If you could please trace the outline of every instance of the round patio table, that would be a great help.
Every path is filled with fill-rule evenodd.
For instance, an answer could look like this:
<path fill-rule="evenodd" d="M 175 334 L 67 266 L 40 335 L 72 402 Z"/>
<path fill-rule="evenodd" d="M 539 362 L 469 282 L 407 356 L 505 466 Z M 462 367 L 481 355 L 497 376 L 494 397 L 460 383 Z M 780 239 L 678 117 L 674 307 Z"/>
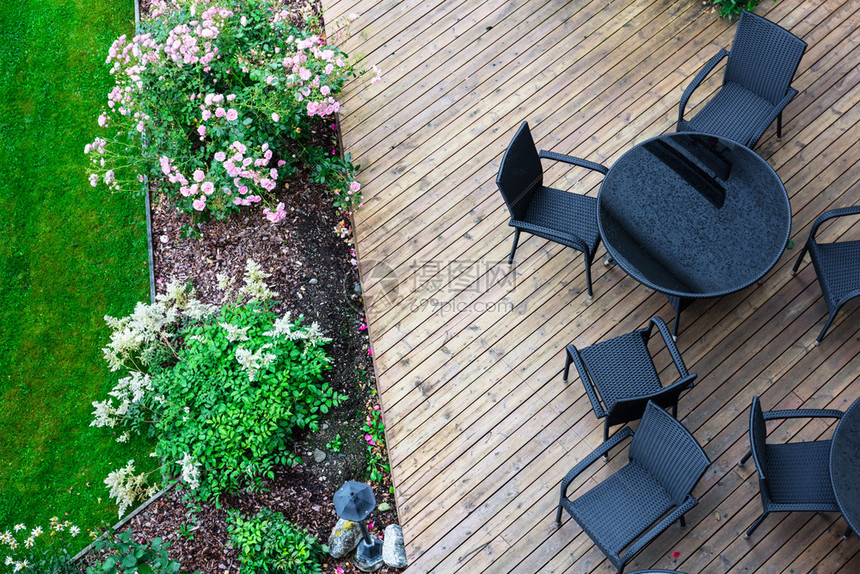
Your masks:
<path fill-rule="evenodd" d="M 843 415 L 838 424 L 831 441 L 830 464 L 831 479 L 836 499 L 844 517 L 854 532 L 860 532 L 860 474 L 860 405 L 860 399 L 856 399 Z"/>
<path fill-rule="evenodd" d="M 758 155 L 747 147 L 719 137 L 692 133 L 674 133 L 652 138 L 631 148 L 612 166 L 602 182 L 598 196 L 598 222 L 601 236 L 609 254 L 628 274 L 641 283 L 667 296 L 676 313 L 673 335 L 677 336 L 680 312 L 696 299 L 721 296 L 743 289 L 762 278 L 774 265 L 787 245 L 791 222 L 790 202 L 783 184 L 773 169 Z"/>

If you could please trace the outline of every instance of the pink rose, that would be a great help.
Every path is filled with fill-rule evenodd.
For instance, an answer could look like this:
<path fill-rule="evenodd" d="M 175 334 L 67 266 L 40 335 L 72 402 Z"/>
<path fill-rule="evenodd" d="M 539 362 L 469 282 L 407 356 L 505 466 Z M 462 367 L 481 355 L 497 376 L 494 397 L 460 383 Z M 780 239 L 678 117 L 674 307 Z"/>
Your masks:
<path fill-rule="evenodd" d="M 210 195 L 214 192 L 215 188 L 213 183 L 209 181 L 207 181 L 201 184 L 201 190 L 206 196 Z"/>
<path fill-rule="evenodd" d="M 225 161 L 226 157 L 226 155 L 223 151 L 219 151 L 214 154 L 214 159 L 219 162 L 221 162 Z"/>
<path fill-rule="evenodd" d="M 210 111 L 208 109 L 204 109 L 202 112 L 201 116 L 203 121 L 204 121 L 208 120 L 211 116 L 212 115 Z"/>
<path fill-rule="evenodd" d="M 222 117 L 226 116 L 226 110 L 222 107 L 218 107 L 215 112 L 215 116 L 219 118 Z"/>
<path fill-rule="evenodd" d="M 206 208 L 206 203 L 204 199 L 197 199 L 193 201 L 193 208 L 198 211 L 202 211 Z"/>
<path fill-rule="evenodd" d="M 357 192 L 361 189 L 361 185 L 358 181 L 353 181 L 350 185 L 350 190 L 353 192 Z"/>
<path fill-rule="evenodd" d="M 273 113 L 272 112 L 271 117 L 274 122 L 278 122 L 280 118 L 280 117 L 277 113 Z"/>
<path fill-rule="evenodd" d="M 234 121 L 239 118 L 238 117 L 238 112 L 234 109 L 230 108 L 226 113 L 226 119 L 229 121 Z"/>
<path fill-rule="evenodd" d="M 203 171 L 198 169 L 193 172 L 193 180 L 196 182 L 201 182 L 205 179 L 205 175 Z"/>

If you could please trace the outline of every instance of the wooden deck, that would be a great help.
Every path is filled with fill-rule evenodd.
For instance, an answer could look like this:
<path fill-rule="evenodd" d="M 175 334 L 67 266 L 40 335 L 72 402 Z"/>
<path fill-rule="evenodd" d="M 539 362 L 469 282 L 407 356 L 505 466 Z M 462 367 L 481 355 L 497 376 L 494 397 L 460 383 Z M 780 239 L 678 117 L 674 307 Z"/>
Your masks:
<path fill-rule="evenodd" d="M 505 264 L 512 239 L 506 209 L 494 182 L 503 151 L 522 120 L 528 120 L 539 147 L 610 164 L 637 142 L 674 129 L 680 95 L 697 71 L 720 47 L 730 47 L 735 27 L 698 0 L 518 0 L 510 3 L 479 0 L 323 0 L 328 23 L 352 12 L 360 15 L 346 48 L 384 70 L 384 81 L 370 86 L 365 78 L 348 85 L 341 114 L 345 147 L 361 165 L 365 206 L 357 215 L 357 246 L 400 517 L 412 573 L 609 572 L 612 566 L 569 518 L 556 530 L 554 518 L 561 476 L 602 441 L 602 430 L 576 377 L 562 383 L 563 347 L 570 342 L 583 346 L 639 327 L 656 314 L 669 321 L 674 315 L 665 298 L 639 285 L 616 266 L 593 265 L 595 299 L 587 301 L 581 254 L 524 234 L 513 266 Z M 770 516 L 748 541 L 741 536 L 761 511 L 754 465 L 736 466 L 748 446 L 748 408 L 753 395 L 760 395 L 766 409 L 804 407 L 846 408 L 860 393 L 860 315 L 856 304 L 847 306 L 820 346 L 812 347 L 827 312 L 811 265 L 790 276 L 797 248 L 787 251 L 765 279 L 735 295 L 697 302 L 683 314 L 678 345 L 689 369 L 699 375 L 696 386 L 681 398 L 679 416 L 714 462 L 693 492 L 701 503 L 689 513 L 685 530 L 675 525 L 653 542 L 627 569 L 662 567 L 689 572 L 860 572 L 860 536 L 841 541 L 845 521 L 834 514 L 795 513 Z M 791 198 L 794 243 L 802 244 L 816 215 L 830 208 L 857 203 L 860 162 L 860 3 L 850 0 L 765 0 L 756 12 L 787 28 L 810 44 L 793 84 L 801 93 L 787 108 L 781 142 L 771 128 L 756 149 L 782 177 Z M 545 178 L 546 184 L 596 196 L 599 179 L 554 165 Z M 826 435 L 833 431 L 819 421 L 794 420 L 773 428 L 770 440 Z M 627 461 L 621 450 L 606 463 L 598 462 L 577 488 L 586 489 Z M 847 219 L 827 228 L 825 237 L 860 235 L 860 223 Z M 714 91 L 723 67 L 692 98 L 695 106 Z M 667 352 L 659 353 L 659 366 L 669 367 Z"/>

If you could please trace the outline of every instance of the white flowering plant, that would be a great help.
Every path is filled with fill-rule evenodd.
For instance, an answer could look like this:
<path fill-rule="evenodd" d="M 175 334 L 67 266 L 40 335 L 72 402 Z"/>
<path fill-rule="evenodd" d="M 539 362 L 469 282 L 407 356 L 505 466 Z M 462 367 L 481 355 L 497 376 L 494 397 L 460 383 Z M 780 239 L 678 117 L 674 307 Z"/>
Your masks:
<path fill-rule="evenodd" d="M 307 327 L 288 313 L 280 317 L 271 311 L 273 294 L 263 281 L 267 275 L 253 262 L 249 260 L 243 287 L 234 290 L 230 281 L 222 278 L 226 301 L 220 308 L 195 302 L 194 291 L 173 282 L 145 314 L 139 305 L 132 316 L 147 317 L 146 322 L 128 318 L 108 321 L 116 329 L 104 354 L 111 365 L 129 372 L 109 394 L 109 399 L 94 402 L 94 426 L 109 427 L 125 426 L 130 432 L 149 432 L 156 437 L 155 455 L 162 459 L 163 481 L 181 480 L 196 500 L 211 500 L 218 504 L 221 495 L 242 488 L 259 489 L 277 464 L 294 464 L 300 460 L 289 448 L 298 429 L 318 430 L 318 417 L 347 398 L 334 390 L 322 379 L 330 361 L 323 347 L 329 342 L 315 322 Z M 106 481 L 123 514 L 130 505 L 153 492 L 144 475 L 136 475 L 132 460 L 129 465 L 110 474 Z"/>
<path fill-rule="evenodd" d="M 97 121 L 104 132 L 85 148 L 93 163 L 88 177 L 93 187 L 103 184 L 114 190 L 139 191 L 146 175 L 175 206 L 184 211 L 220 219 L 248 206 L 261 205 L 268 220 L 275 222 L 287 215 L 283 203 L 274 206 L 274 192 L 302 165 L 309 166 L 312 180 L 327 184 L 336 195 L 337 206 L 347 210 L 360 204 L 360 184 L 353 179 L 358 167 L 332 150 L 320 148 L 328 138 L 317 135 L 333 126 L 333 114 L 341 108 L 338 97 L 347 81 L 363 73 L 335 43 L 348 33 L 348 25 L 355 15 L 335 24 L 332 37 L 327 39 L 318 21 L 292 12 L 275 0 L 154 0 L 149 18 L 141 23 L 140 34 L 130 39 L 123 35 L 112 44 L 107 59 L 116 82 Z"/>
<path fill-rule="evenodd" d="M 50 523 L 44 530 L 41 525 L 29 528 L 23 523 L 17 524 L 10 530 L 0 533 L 0 557 L 3 561 L 0 572 L 24 572 L 41 574 L 69 574 L 79 572 L 72 563 L 70 554 L 66 548 L 72 544 L 72 539 L 81 534 L 81 529 L 67 520 L 61 521 L 58 516 L 50 518 Z"/>

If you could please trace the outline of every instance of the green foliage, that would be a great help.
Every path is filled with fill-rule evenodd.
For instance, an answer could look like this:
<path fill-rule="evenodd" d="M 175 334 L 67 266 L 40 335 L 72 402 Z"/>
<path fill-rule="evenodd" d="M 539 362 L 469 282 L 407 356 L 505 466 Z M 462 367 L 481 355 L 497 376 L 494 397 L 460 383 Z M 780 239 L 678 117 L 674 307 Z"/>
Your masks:
<path fill-rule="evenodd" d="M 710 0 L 717 7 L 721 17 L 732 19 L 734 17 L 740 15 L 743 10 L 752 11 L 762 0 Z"/>
<path fill-rule="evenodd" d="M 146 234 L 142 200 L 91 189 L 81 177 L 89 163 L 81 151 L 88 140 L 81 127 L 91 121 L 113 82 L 103 66 L 106 50 L 116 36 L 133 31 L 133 3 L 98 0 L 17 0 L 0 2 L 0 148 L 7 166 L 0 187 L 0 334 L 0 531 L 10 530 L 14 523 L 45 524 L 53 513 L 85 518 L 82 527 L 95 527 L 112 519 L 116 511 L 104 503 L 103 477 L 130 452 L 142 462 L 151 447 L 141 441 L 119 446 L 102 430 L 89 427 L 91 401 L 109 391 L 115 380 L 101 362 L 100 342 L 108 333 L 101 317 L 129 307 L 148 294 Z M 83 536 L 69 542 L 72 553 L 87 543 Z"/>
<path fill-rule="evenodd" d="M 306 531 L 284 519 L 283 515 L 265 508 L 252 517 L 244 517 L 237 511 L 230 512 L 228 520 L 228 531 L 235 547 L 239 550 L 243 573 L 252 574 L 264 574 L 272 572 L 282 572 L 288 574 L 320 574 L 323 551 L 316 538 L 310 535 Z"/>
<path fill-rule="evenodd" d="M 364 437 L 367 443 L 368 462 L 367 467 L 368 476 L 371 481 L 377 482 L 381 481 L 390 474 L 390 465 L 388 461 L 385 443 L 384 426 L 379 405 L 375 405 L 366 419 L 365 424 L 362 429 L 365 434 Z"/>
<path fill-rule="evenodd" d="M 172 281 L 153 305 L 138 304 L 131 315 L 121 319 L 105 318 L 114 330 L 109 345 L 103 351 L 113 370 L 128 369 L 129 376 L 121 379 L 106 401 L 94 402 L 94 425 L 113 428 L 120 424 L 133 432 L 151 431 L 157 438 L 156 453 L 162 461 L 165 481 L 179 474 L 195 500 L 219 503 L 221 494 L 261 488 L 263 480 L 274 476 L 274 465 L 300 462 L 289 450 L 295 432 L 301 429 L 318 430 L 318 418 L 346 399 L 321 380 L 330 360 L 323 347 L 328 342 L 315 322 L 306 327 L 288 313 L 281 318 L 271 311 L 273 293 L 262 280 L 267 276 L 253 260 L 248 260 L 243 287 L 234 292 L 230 278 L 218 277 L 227 301 L 220 308 L 197 301 L 191 288 Z M 144 475 L 137 475 L 132 460 L 124 468 L 114 471 L 105 480 L 120 505 L 120 513 L 151 490 Z"/>
<path fill-rule="evenodd" d="M 141 24 L 141 36 L 118 38 L 108 56 L 117 82 L 97 123 L 107 132 L 86 147 L 94 162 L 89 181 L 95 188 L 101 181 L 111 189 L 139 193 L 141 177 L 146 174 L 179 209 L 223 219 L 233 212 L 261 201 L 269 206 L 263 212 L 274 222 L 286 215 L 282 204 L 272 212 L 274 190 L 288 180 L 303 162 L 312 170 L 315 180 L 326 184 L 333 190 L 344 190 L 351 184 L 357 168 L 346 159 L 320 161 L 325 154 L 318 147 L 318 132 L 341 106 L 337 99 L 346 81 L 360 73 L 335 43 L 346 31 L 346 23 L 333 23 L 332 33 L 325 36 L 318 20 L 308 20 L 300 30 L 289 23 L 296 16 L 276 0 L 213 0 L 204 4 L 183 0 L 154 0 L 151 10 L 152 17 Z M 340 199 L 351 199 L 351 195 L 337 193 Z"/>
<path fill-rule="evenodd" d="M 153 386 L 164 399 L 163 403 L 153 406 L 157 413 L 158 454 L 166 460 L 177 461 L 189 452 L 202 466 L 198 498 L 217 500 L 222 492 L 233 492 L 241 487 L 259 488 L 263 478 L 272 477 L 275 464 L 293 464 L 299 460 L 289 449 L 294 430 L 307 428 L 317 431 L 319 414 L 338 404 L 343 398 L 325 383 L 320 384 L 323 370 L 329 368 L 324 349 L 312 339 L 269 336 L 277 316 L 266 310 L 266 304 L 253 303 L 245 306 L 225 306 L 217 318 L 187 327 L 180 335 L 185 344 L 178 354 L 180 360 L 153 377 Z M 256 371 L 239 363 L 237 352 L 259 357 Z M 247 340 L 231 339 L 223 324 L 230 324 L 245 332 Z M 308 333 L 296 323 L 289 323 L 292 333 Z M 177 465 L 170 465 L 167 470 L 174 474 Z"/>
<path fill-rule="evenodd" d="M 341 448 L 342 448 L 343 444 L 342 438 L 340 434 L 337 434 L 330 442 L 326 444 L 326 447 L 336 453 L 340 452 Z"/>
<path fill-rule="evenodd" d="M 168 557 L 169 542 L 164 542 L 158 537 L 147 543 L 136 543 L 131 538 L 131 530 L 118 534 L 115 540 L 98 540 L 95 544 L 96 551 L 108 550 L 111 554 L 101 562 L 87 567 L 87 574 L 115 574 L 119 573 L 128 574 L 177 574 L 181 567 L 180 563 Z"/>

